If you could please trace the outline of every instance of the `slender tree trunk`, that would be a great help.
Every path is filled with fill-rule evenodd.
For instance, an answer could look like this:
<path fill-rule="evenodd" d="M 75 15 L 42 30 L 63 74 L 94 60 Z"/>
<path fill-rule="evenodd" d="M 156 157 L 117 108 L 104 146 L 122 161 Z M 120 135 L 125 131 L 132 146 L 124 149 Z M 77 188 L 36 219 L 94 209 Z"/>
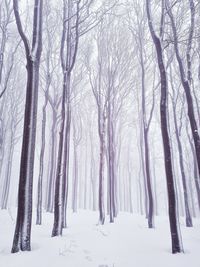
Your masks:
<path fill-rule="evenodd" d="M 96 200 L 96 183 L 95 176 L 96 178 L 95 172 L 96 174 L 96 168 L 94 156 L 93 141 L 93 139 L 92 134 L 90 129 L 90 138 L 91 154 L 91 158 L 90 163 L 91 161 L 90 172 L 90 177 L 92 188 L 92 207 L 94 211 L 95 211 L 97 207 Z"/>
<path fill-rule="evenodd" d="M 143 137 L 142 139 L 144 143 L 141 144 L 144 145 L 144 152 L 142 148 L 142 150 L 144 153 L 144 157 L 145 175 L 144 179 L 147 181 L 145 181 L 147 193 L 148 198 L 147 205 L 148 203 L 147 209 L 148 227 L 153 229 L 154 225 L 154 204 L 152 188 L 151 177 L 150 166 L 149 151 L 148 136 L 149 126 L 147 121 L 146 108 L 145 84 L 145 68 L 143 50 L 143 43 L 141 37 L 139 38 L 140 48 L 139 46 L 140 54 L 140 61 L 142 76 L 141 74 L 142 84 L 142 123 Z"/>
<path fill-rule="evenodd" d="M 129 194 L 129 198 L 130 208 L 130 212 L 133 213 L 133 209 L 132 196 L 132 178 L 131 180 L 132 176 L 130 171 L 130 169 L 128 173 L 129 177 L 129 189 L 128 187 Z"/>
<path fill-rule="evenodd" d="M 148 224 L 149 228 L 153 228 L 154 226 L 154 205 L 152 189 L 150 173 L 149 155 L 148 135 L 148 130 L 144 129 L 144 138 L 145 156 L 145 162 L 146 174 L 147 182 L 148 200 Z"/>
<path fill-rule="evenodd" d="M 6 38 L 7 40 L 6 33 L 6 28 L 4 27 L 1 28 L 2 32 L 2 35 L 0 47 L 0 86 L 2 82 L 3 64 L 4 66 L 4 56 L 6 45 Z"/>
<path fill-rule="evenodd" d="M 143 142 L 144 134 L 141 133 L 140 140 L 140 149 L 141 163 L 141 167 L 143 179 L 144 189 L 144 199 L 145 211 L 145 215 L 147 219 L 148 217 L 148 205 L 149 207 L 148 197 L 146 177 L 145 164 L 144 153 Z M 143 131 L 143 128 L 141 124 L 141 131 Z M 141 182 L 140 185 L 141 187 Z"/>
<path fill-rule="evenodd" d="M 68 197 L 69 181 L 69 163 L 70 157 L 69 159 L 70 147 L 70 138 L 71 120 L 71 109 L 69 92 L 68 90 L 67 97 L 67 111 L 66 130 L 65 135 L 64 154 L 64 163 L 62 167 L 63 167 L 63 190 L 62 194 L 63 202 L 63 219 L 62 217 L 63 223 L 63 228 L 66 228 L 67 226 L 67 213 L 66 215 L 68 201 Z M 69 80 L 69 85 L 70 83 L 70 78 Z M 70 89 L 70 84 L 69 87 Z"/>
<path fill-rule="evenodd" d="M 190 212 L 188 194 L 188 189 L 186 181 L 185 168 L 183 158 L 183 151 L 181 141 L 179 135 L 180 137 L 180 133 L 181 129 L 178 128 L 178 125 L 176 113 L 176 105 L 174 97 L 175 97 L 175 91 L 173 83 L 172 74 L 170 71 L 170 75 L 171 85 L 173 93 L 172 106 L 173 110 L 173 114 L 175 129 L 175 134 L 178 147 L 179 163 L 182 181 L 183 190 L 184 202 L 185 210 L 186 222 L 186 226 L 188 227 L 192 227 L 192 218 Z"/>
<path fill-rule="evenodd" d="M 53 118 L 51 130 L 51 150 L 50 169 L 48 182 L 47 199 L 46 210 L 49 212 L 53 212 L 53 205 L 55 189 L 55 181 L 54 177 L 56 176 L 56 159 L 57 143 L 56 139 L 57 135 L 57 125 L 56 118 L 57 116 L 55 110 L 53 110 Z"/>
<path fill-rule="evenodd" d="M 86 141 L 86 147 L 85 162 L 85 172 L 84 187 L 84 209 L 87 209 L 87 199 L 88 191 L 91 192 L 89 191 L 91 190 L 87 190 L 87 157 L 88 159 L 87 150 L 87 138 Z"/>
<path fill-rule="evenodd" d="M 140 179 L 141 179 L 139 175 L 138 181 L 139 195 L 139 200 L 140 212 L 142 216 L 144 214 L 143 209 L 142 193 L 142 188 Z"/>
<path fill-rule="evenodd" d="M 67 90 L 69 90 L 70 80 L 70 74 L 66 72 L 65 74 L 64 72 L 63 89 L 61 113 L 61 123 L 59 137 L 58 153 L 57 162 L 57 169 L 56 176 L 55 189 L 54 210 L 54 223 L 52 233 L 52 237 L 60 235 L 62 235 L 63 225 L 63 212 L 64 208 L 63 197 L 63 192 L 64 194 L 63 188 L 64 180 L 63 167 L 65 163 L 64 160 L 64 147 L 65 143 L 66 127 L 66 98 Z"/>
<path fill-rule="evenodd" d="M 188 194 L 188 190 L 186 182 L 186 178 L 184 165 L 183 160 L 183 154 L 182 145 L 179 137 L 177 121 L 175 109 L 175 107 L 173 107 L 173 112 L 175 127 L 175 133 L 178 146 L 179 160 L 181 175 L 183 188 L 184 202 L 185 206 L 186 224 L 187 227 L 192 227 L 192 218 L 190 212 L 189 203 Z"/>
<path fill-rule="evenodd" d="M 188 74 L 186 75 L 184 68 L 183 61 L 180 54 L 178 42 L 178 38 L 177 31 L 173 14 L 172 13 L 171 8 L 168 8 L 168 13 L 171 23 L 172 30 L 174 39 L 174 44 L 175 52 L 179 68 L 180 75 L 181 79 L 181 82 L 185 92 L 187 102 L 188 112 L 188 116 L 190 124 L 192 134 L 194 142 L 196 156 L 199 175 L 200 175 L 200 139 L 198 131 L 197 123 L 196 122 L 194 108 L 192 96 L 191 91 L 191 86 L 190 82 L 191 76 L 190 68 L 190 64 L 189 62 L 188 70 Z M 190 52 L 194 29 L 191 23 L 191 27 L 189 35 L 187 54 L 187 63 L 188 61 L 188 56 L 190 60 Z M 192 16 L 192 21 L 194 18 L 194 13 L 193 15 L 194 10 L 191 12 Z M 190 4 L 194 2 L 190 1 Z"/>
<path fill-rule="evenodd" d="M 3 187 L 3 191 L 1 204 L 1 208 L 3 209 L 7 209 L 8 205 L 8 202 L 10 187 L 11 176 L 12 164 L 13 155 L 14 151 L 13 138 L 11 138 L 11 142 L 9 150 L 8 160 L 6 170 L 4 183 Z"/>
<path fill-rule="evenodd" d="M 199 210 L 200 208 L 200 186 L 199 179 L 200 181 L 199 176 L 198 169 L 196 155 L 194 145 L 189 135 L 188 128 L 186 127 L 188 139 L 190 144 L 191 149 L 193 157 L 193 162 L 194 164 L 193 171 L 195 184 L 197 196 L 198 204 Z"/>
<path fill-rule="evenodd" d="M 112 117 L 112 110 L 111 105 L 112 107 L 111 98 L 111 88 L 109 88 L 108 97 L 108 172 L 109 190 L 109 195 L 108 193 L 109 201 L 109 209 L 110 223 L 113 223 L 114 221 L 114 177 L 113 168 L 114 160 L 113 141 L 113 136 Z"/>
<path fill-rule="evenodd" d="M 160 107 L 161 125 L 161 129 L 163 142 L 164 154 L 165 166 L 166 176 L 168 195 L 168 200 L 169 216 L 170 226 L 172 245 L 172 253 L 177 253 L 181 252 L 181 247 L 179 237 L 178 228 L 178 224 L 176 208 L 177 203 L 176 202 L 176 198 L 174 185 L 174 181 L 172 169 L 171 156 L 171 152 L 169 138 L 167 122 L 167 78 L 163 58 L 161 42 L 159 38 L 156 34 L 153 27 L 151 15 L 150 10 L 150 4 L 149 0 L 146 0 L 146 7 L 149 27 L 152 38 L 156 49 L 158 65 L 160 73 L 161 85 L 161 98 Z"/>
<path fill-rule="evenodd" d="M 191 201 L 191 208 L 192 214 L 194 218 L 196 217 L 195 202 L 195 198 L 193 192 L 194 192 L 193 187 L 192 181 L 192 177 L 190 175 L 189 180 L 189 188 L 188 186 L 189 190 L 189 193 Z M 190 173 L 192 173 L 191 171 Z"/>
<path fill-rule="evenodd" d="M 101 127 L 100 125 L 102 124 L 102 129 L 99 131 L 100 145 L 100 152 L 99 171 L 99 210 L 99 222 L 100 224 L 104 224 L 105 220 L 104 200 L 104 171 L 105 153 L 105 130 L 106 124 L 105 117 L 102 118 L 103 122 L 102 122 L 101 121 L 101 115 L 99 114 L 98 122 L 99 124 L 99 128 L 100 130 Z"/>
<path fill-rule="evenodd" d="M 75 137 L 74 138 L 74 166 L 73 183 L 73 187 L 72 202 L 72 206 L 73 212 L 77 212 L 77 206 L 78 190 L 78 162 L 77 147 Z M 73 133 L 74 135 L 74 132 Z"/>
<path fill-rule="evenodd" d="M 37 196 L 37 210 L 36 223 L 37 225 L 41 225 L 42 223 L 42 188 L 43 182 L 44 164 L 45 146 L 46 125 L 46 110 L 48 102 L 48 99 L 46 95 L 45 96 L 45 102 L 42 111 L 42 117 L 43 115 L 42 122 L 42 135 L 41 139 L 42 139 L 41 145 L 40 158 L 39 177 L 38 178 L 38 186 L 37 191 L 38 189 Z M 47 92 L 46 93 L 47 95 Z"/>

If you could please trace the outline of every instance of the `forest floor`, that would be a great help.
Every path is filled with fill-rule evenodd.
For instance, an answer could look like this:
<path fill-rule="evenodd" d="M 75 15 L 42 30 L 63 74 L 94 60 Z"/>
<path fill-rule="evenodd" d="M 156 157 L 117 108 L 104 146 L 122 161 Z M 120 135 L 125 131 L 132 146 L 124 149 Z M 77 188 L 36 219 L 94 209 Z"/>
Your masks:
<path fill-rule="evenodd" d="M 200 219 L 195 219 L 193 228 L 185 228 L 183 219 L 180 220 L 182 236 L 185 253 L 171 255 L 171 246 L 168 221 L 167 217 L 155 217 L 156 228 L 151 230 L 147 228 L 146 221 L 143 216 L 129 214 L 121 212 L 113 225 L 108 222 L 103 226 L 97 225 L 98 217 L 98 213 L 90 211 L 84 211 L 82 210 L 75 214 L 68 212 L 68 227 L 64 232 L 63 237 L 50 238 L 53 220 L 53 214 L 43 214 L 43 226 L 36 226 L 33 222 L 32 237 L 32 251 L 14 254 L 10 253 L 15 224 L 14 220 L 15 214 L 10 211 L 0 211 L 0 267 L 99 267 L 162 267 L 199 267 L 200 235 Z"/>

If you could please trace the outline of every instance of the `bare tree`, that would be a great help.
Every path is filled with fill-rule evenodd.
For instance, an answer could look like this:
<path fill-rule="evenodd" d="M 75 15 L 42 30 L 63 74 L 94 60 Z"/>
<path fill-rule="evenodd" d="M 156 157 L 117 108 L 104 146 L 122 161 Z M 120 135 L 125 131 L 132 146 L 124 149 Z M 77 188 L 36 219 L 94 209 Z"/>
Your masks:
<path fill-rule="evenodd" d="M 16 91 L 15 85 L 17 82 L 21 74 L 21 72 L 17 70 L 18 65 L 16 65 L 15 68 L 15 77 L 12 81 L 13 84 L 9 83 L 9 90 L 7 90 L 8 99 L 6 100 L 9 101 L 10 99 L 10 107 L 7 106 L 6 112 L 8 113 L 8 129 L 6 135 L 8 138 L 8 142 L 5 142 L 6 149 L 7 153 L 8 154 L 4 165 L 5 165 L 4 181 L 3 186 L 1 202 L 1 208 L 3 209 L 7 209 L 8 207 L 9 194 L 10 190 L 11 181 L 11 177 L 13 162 L 13 156 L 15 147 L 21 138 L 21 134 L 19 130 L 20 125 L 21 127 L 21 122 L 23 118 L 22 111 L 23 98 L 21 98 L 22 91 L 21 91 L 19 87 Z"/>
<path fill-rule="evenodd" d="M 22 149 L 21 155 L 20 176 L 18 194 L 18 206 L 16 227 L 13 242 L 12 253 L 18 252 L 19 250 L 23 251 L 27 251 L 31 250 L 31 245 L 30 243 L 31 233 L 32 205 L 32 192 L 33 176 L 34 160 L 35 144 L 36 128 L 37 106 L 38 95 L 39 73 L 40 60 L 42 48 L 42 20 L 43 0 L 35 0 L 34 5 L 33 23 L 32 40 L 32 44 L 31 47 L 23 29 L 19 11 L 18 0 L 13 0 L 13 6 L 17 28 L 23 42 L 26 56 L 27 70 L 27 75 L 26 96 L 24 126 Z"/>
<path fill-rule="evenodd" d="M 49 25 L 50 7 L 48 3 L 46 3 L 45 16 L 46 33 L 47 37 L 47 48 L 45 61 L 46 61 L 45 85 L 44 94 L 44 99 L 45 97 L 44 103 L 42 109 L 42 127 L 41 140 L 40 161 L 39 173 L 38 182 L 37 203 L 37 213 L 36 224 L 41 225 L 42 221 L 42 195 L 44 168 L 45 148 L 46 144 L 45 139 L 46 141 L 46 125 L 47 117 L 46 113 L 47 107 L 49 100 L 49 92 L 51 84 L 51 82 L 53 74 L 53 70 L 50 58 L 52 54 L 53 39 L 55 35 L 55 28 L 51 29 Z"/>
<path fill-rule="evenodd" d="M 91 62 L 89 62 L 89 57 L 90 59 L 91 55 L 90 47 L 86 56 L 86 66 L 87 66 L 90 85 L 96 101 L 97 106 L 98 118 L 98 132 L 100 144 L 99 143 L 100 147 L 99 154 L 100 152 L 99 161 L 99 194 L 98 198 L 99 214 L 99 223 L 104 225 L 105 219 L 104 196 L 104 175 L 105 155 L 106 151 L 105 150 L 106 127 L 106 113 L 107 97 L 106 93 L 102 87 L 102 68 L 103 60 L 101 55 L 102 49 L 101 41 L 102 42 L 101 36 L 98 36 L 96 41 L 97 43 L 98 58 L 97 59 L 97 73 L 94 72 L 91 68 Z M 101 23 L 100 26 L 101 28 Z"/>
<path fill-rule="evenodd" d="M 63 0 L 63 29 L 62 33 L 60 54 L 61 56 L 61 64 L 63 72 L 63 89 L 61 113 L 61 118 L 60 135 L 58 148 L 57 167 L 55 191 L 54 218 L 54 224 L 52 232 L 52 236 L 62 235 L 63 228 L 66 227 L 66 211 L 68 191 L 69 160 L 70 129 L 71 119 L 71 104 L 70 99 L 71 93 L 71 76 L 76 60 L 79 45 L 80 37 L 87 33 L 97 25 L 105 13 L 112 8 L 112 6 L 107 9 L 101 7 L 94 11 L 93 0 L 80 2 L 80 0 L 75 1 L 67 1 Z"/>
<path fill-rule="evenodd" d="M 5 61 L 5 57 L 6 45 L 8 41 L 8 27 L 11 22 L 12 18 L 12 11 L 13 13 L 11 2 L 13 1 L 9 0 L 3 0 L 0 5 L 0 31 L 1 35 L 0 50 L 0 90 L 1 88 L 0 94 L 0 98 L 2 97 L 6 89 L 6 87 L 5 85 L 2 89 L 3 71 Z"/>
<path fill-rule="evenodd" d="M 186 226 L 188 227 L 192 227 L 192 218 L 190 212 L 188 194 L 188 187 L 186 181 L 186 176 L 184 162 L 183 157 L 183 151 L 182 144 L 180 138 L 181 134 L 182 122 L 182 118 L 183 112 L 181 112 L 180 120 L 181 122 L 179 126 L 178 127 L 177 112 L 177 105 L 178 103 L 179 91 L 176 95 L 173 82 L 172 71 L 170 67 L 170 82 L 172 90 L 172 97 L 171 95 L 172 102 L 173 116 L 174 120 L 175 132 L 176 139 L 178 147 L 179 158 L 179 162 L 181 174 L 183 189 L 184 202 L 185 206 L 186 222 Z"/>
<path fill-rule="evenodd" d="M 181 252 L 181 247 L 178 230 L 178 224 L 176 208 L 176 198 L 175 194 L 174 181 L 172 169 L 171 156 L 171 152 L 169 138 L 167 120 L 167 77 L 163 57 L 163 53 L 161 40 L 163 32 L 163 24 L 164 18 L 163 18 L 165 10 L 163 9 L 164 4 L 164 0 L 162 2 L 162 6 L 161 25 L 160 30 L 161 28 L 161 35 L 160 33 L 161 38 L 157 35 L 154 29 L 153 24 L 150 6 L 150 1 L 146 0 L 146 6 L 148 21 L 149 28 L 155 47 L 157 55 L 157 61 L 160 73 L 161 85 L 161 94 L 160 107 L 161 127 L 163 142 L 164 153 L 165 167 L 167 184 L 168 194 L 168 201 L 169 215 L 171 235 L 172 245 L 172 253 L 177 253 Z"/>
<path fill-rule="evenodd" d="M 175 4 L 172 5 L 168 0 L 166 2 L 166 10 L 171 22 L 170 24 L 171 26 L 173 37 L 173 42 L 176 56 L 179 68 L 181 81 L 183 87 L 185 92 L 187 103 L 188 111 L 188 115 L 190 123 L 191 130 L 194 142 L 197 161 L 199 173 L 200 175 L 200 139 L 198 131 L 198 129 L 195 116 L 194 107 L 191 89 L 191 81 L 192 77 L 191 68 L 191 52 L 194 33 L 195 11 L 195 6 L 193 0 L 189 0 L 191 21 L 189 30 L 189 34 L 187 40 L 186 52 L 185 53 L 187 59 L 187 63 L 185 67 L 184 64 L 181 54 L 179 44 L 179 40 L 178 35 L 177 28 L 172 10 L 175 6 Z"/>
<path fill-rule="evenodd" d="M 77 149 L 81 141 L 82 137 L 82 123 L 80 115 L 76 109 L 74 109 L 73 116 L 72 116 L 73 134 L 73 139 L 74 157 L 73 176 L 72 196 L 72 206 L 73 212 L 77 212 L 77 207 L 78 189 L 78 182 L 79 178 L 78 167 L 78 153 Z"/>
<path fill-rule="evenodd" d="M 139 3 L 134 3 L 134 14 L 136 14 L 136 21 L 131 21 L 132 18 L 129 19 L 129 27 L 130 29 L 139 52 L 138 60 L 141 70 L 141 87 L 142 91 L 141 96 L 141 133 L 141 149 L 142 153 L 141 153 L 143 169 L 145 193 L 145 198 L 147 213 L 146 215 L 148 219 L 148 224 L 149 228 L 154 228 L 154 206 L 153 191 L 152 186 L 150 164 L 149 133 L 150 125 L 152 120 L 154 107 L 154 87 L 153 92 L 152 104 L 148 117 L 147 114 L 147 91 L 148 89 L 146 85 L 146 79 L 147 73 L 149 66 L 152 67 L 149 62 L 148 58 L 150 58 L 146 51 L 145 45 L 145 41 L 147 38 L 146 28 L 147 24 L 146 14 L 143 12 L 142 8 Z M 155 87 L 155 74 L 153 83 Z M 155 68 L 153 72 L 155 73 Z"/>

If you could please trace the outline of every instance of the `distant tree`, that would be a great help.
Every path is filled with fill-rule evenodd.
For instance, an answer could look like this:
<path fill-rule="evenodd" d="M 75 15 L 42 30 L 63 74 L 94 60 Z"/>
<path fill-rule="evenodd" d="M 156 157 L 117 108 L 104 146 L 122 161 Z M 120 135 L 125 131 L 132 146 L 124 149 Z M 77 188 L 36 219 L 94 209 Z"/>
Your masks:
<path fill-rule="evenodd" d="M 99 148 L 99 184 L 98 197 L 99 217 L 99 223 L 104 225 L 105 219 L 104 194 L 105 164 L 106 146 L 105 142 L 106 138 L 106 115 L 107 101 L 107 97 L 106 92 L 102 86 L 102 70 L 103 64 L 101 38 L 101 34 L 98 34 L 96 42 L 97 48 L 97 68 L 95 72 L 91 67 L 91 49 L 89 48 L 86 55 L 86 64 L 91 88 L 94 95 L 97 107 L 98 121 Z M 99 27 L 101 28 L 101 23 Z"/>
<path fill-rule="evenodd" d="M 80 38 L 99 24 L 105 13 L 112 9 L 112 5 L 105 9 L 103 4 L 95 9 L 93 0 L 87 0 L 83 1 L 79 0 L 74 1 L 70 0 L 63 0 L 63 26 L 60 50 L 62 71 L 63 71 L 63 87 L 61 109 L 61 120 L 59 141 L 58 148 L 57 166 L 56 175 L 55 190 L 54 213 L 54 223 L 52 232 L 52 236 L 62 235 L 63 228 L 66 227 L 66 212 L 68 193 L 69 160 L 70 131 L 71 125 L 71 96 L 72 92 L 71 81 L 71 77 L 76 61 L 79 45 Z"/>
<path fill-rule="evenodd" d="M 72 196 L 72 208 L 73 212 L 77 212 L 77 208 L 78 190 L 79 177 L 78 168 L 78 147 L 81 141 L 82 137 L 82 123 L 80 115 L 78 111 L 74 108 L 74 111 L 72 117 L 73 135 L 73 142 L 74 156 L 73 173 L 73 177 Z"/>
<path fill-rule="evenodd" d="M 151 172 L 150 165 L 150 160 L 149 133 L 150 126 L 153 116 L 154 106 L 155 102 L 154 98 L 154 92 L 155 88 L 153 88 L 152 99 L 152 103 L 148 116 L 147 113 L 147 93 L 148 87 L 146 83 L 148 73 L 148 68 L 151 68 L 152 66 L 149 61 L 151 60 L 150 56 L 147 53 L 147 49 L 145 45 L 145 40 L 146 42 L 148 36 L 146 31 L 147 21 L 146 15 L 143 10 L 139 3 L 134 3 L 133 7 L 134 9 L 134 13 L 138 17 L 130 18 L 129 25 L 132 34 L 138 50 L 139 51 L 138 56 L 139 65 L 141 70 L 141 113 L 140 117 L 141 123 L 141 161 L 143 169 L 144 181 L 144 186 L 146 209 L 146 215 L 148 219 L 148 224 L 149 228 L 154 228 L 154 202 L 153 193 Z M 155 87 L 155 80 L 154 85 Z"/>
<path fill-rule="evenodd" d="M 184 204 L 185 208 L 186 220 L 186 226 L 188 227 L 192 227 L 192 219 L 189 204 L 188 188 L 186 180 L 186 174 L 185 170 L 184 161 L 183 149 L 182 144 L 180 138 L 181 134 L 182 122 L 182 113 L 181 111 L 180 120 L 180 126 L 178 125 L 177 112 L 178 99 L 179 95 L 179 90 L 177 94 L 175 92 L 175 88 L 172 75 L 172 68 L 170 68 L 170 82 L 172 90 L 171 101 L 172 99 L 172 106 L 174 122 L 175 130 L 175 134 L 178 148 L 179 162 L 181 175 L 183 188 Z"/>
<path fill-rule="evenodd" d="M 21 84 L 17 91 L 15 87 L 21 74 L 20 69 L 18 65 L 16 65 L 12 75 L 16 75 L 12 80 L 12 85 L 9 81 L 9 88 L 6 93 L 7 95 L 6 103 L 7 101 L 6 112 L 8 114 L 6 130 L 5 134 L 8 140 L 7 141 L 5 137 L 5 144 L 4 144 L 6 152 L 6 160 L 4 162 L 5 171 L 2 174 L 2 178 L 4 179 L 2 191 L 1 202 L 1 209 L 7 209 L 8 207 L 9 196 L 11 184 L 11 176 L 12 172 L 13 160 L 14 151 L 15 147 L 21 138 L 21 133 L 19 129 L 21 125 L 21 122 L 23 118 L 22 110 L 23 98 L 21 97 L 22 93 Z M 9 107 L 7 106 L 9 102 Z M 18 67 L 18 72 L 17 70 Z"/>
<path fill-rule="evenodd" d="M 11 22 L 12 18 L 12 7 L 11 0 L 2 0 L 0 4 L 0 35 L 1 39 L 0 44 L 0 98 L 2 97 L 6 89 L 6 86 L 2 87 L 3 77 L 3 71 L 6 58 L 5 55 L 6 50 L 6 46 L 8 43 L 8 27 Z"/>
<path fill-rule="evenodd" d="M 45 14 L 45 23 L 46 27 L 45 29 L 47 40 L 46 55 L 45 60 L 46 64 L 44 82 L 45 83 L 44 87 L 44 103 L 42 109 L 42 124 L 41 143 L 40 158 L 39 175 L 38 179 L 37 198 L 37 211 L 36 224 L 41 225 L 42 221 L 42 213 L 43 193 L 42 195 L 43 187 L 44 165 L 45 154 L 46 142 L 46 130 L 47 116 L 46 112 L 49 101 L 49 91 L 50 89 L 53 72 L 51 65 L 51 60 L 53 42 L 54 34 L 55 29 L 51 30 L 49 25 L 50 9 L 49 3 L 46 2 Z"/>

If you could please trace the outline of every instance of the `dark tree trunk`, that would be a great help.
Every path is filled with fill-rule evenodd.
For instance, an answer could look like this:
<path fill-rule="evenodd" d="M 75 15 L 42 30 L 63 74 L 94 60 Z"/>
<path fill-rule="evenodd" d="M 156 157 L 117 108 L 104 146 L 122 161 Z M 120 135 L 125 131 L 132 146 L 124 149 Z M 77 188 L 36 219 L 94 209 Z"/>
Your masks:
<path fill-rule="evenodd" d="M 191 79 L 190 65 L 189 63 L 188 70 L 188 75 L 186 75 L 184 68 L 183 61 L 180 54 L 178 42 L 178 38 L 177 31 L 173 14 L 171 8 L 168 8 L 168 13 L 171 23 L 174 40 L 173 42 L 174 44 L 175 52 L 179 68 L 180 75 L 181 79 L 181 82 L 185 92 L 187 102 L 188 112 L 188 116 L 190 124 L 192 134 L 194 142 L 196 156 L 199 175 L 200 175 L 200 139 L 198 131 L 198 129 L 195 117 L 193 101 L 191 91 L 191 83 L 190 85 Z M 190 34 L 188 42 L 189 49 L 187 52 L 187 61 L 189 56 L 190 59 L 191 42 L 192 44 L 193 32 L 194 30 L 191 24 Z M 191 3 L 194 1 L 190 1 Z"/>
<path fill-rule="evenodd" d="M 13 5 L 15 17 L 19 33 L 24 43 L 26 53 L 27 65 L 27 78 L 26 95 L 25 110 L 24 125 L 22 147 L 21 157 L 20 172 L 18 195 L 18 201 L 17 220 L 12 249 L 12 253 L 18 252 L 19 250 L 26 251 L 31 251 L 31 246 L 30 242 L 31 236 L 32 210 L 32 193 L 33 177 L 34 161 L 35 143 L 36 131 L 37 109 L 38 96 L 39 76 L 39 66 L 42 48 L 42 18 L 43 0 L 35 0 L 33 22 L 33 30 L 32 49 L 31 51 L 26 37 L 23 31 L 18 8 L 18 0 L 13 0 Z"/>
<path fill-rule="evenodd" d="M 57 169 L 55 186 L 55 190 L 54 211 L 54 223 L 52 233 L 52 237 L 55 236 L 62 235 L 63 225 L 63 212 L 64 208 L 63 197 L 63 190 L 64 176 L 63 172 L 64 158 L 64 152 L 66 124 L 66 97 L 67 91 L 69 88 L 70 73 L 64 73 L 63 88 L 62 102 L 61 119 L 61 126 L 59 136 L 58 154 L 57 161 Z"/>
<path fill-rule="evenodd" d="M 173 174 L 172 169 L 170 144 L 168 131 L 167 118 L 167 78 L 163 58 L 161 42 L 159 38 L 156 34 L 153 27 L 151 15 L 150 10 L 150 5 L 149 0 L 146 0 L 146 7 L 149 27 L 152 38 L 156 49 L 158 65 L 160 74 L 161 84 L 161 96 L 160 107 L 161 125 L 161 129 L 163 142 L 164 154 L 165 166 L 166 176 L 168 195 L 168 200 L 169 216 L 170 226 L 172 245 L 172 253 L 177 253 L 181 252 L 181 247 L 179 237 L 178 228 L 178 224 L 176 208 L 177 203 L 176 202 L 176 198 L 175 191 Z"/>
<path fill-rule="evenodd" d="M 39 79 L 39 64 L 29 60 L 27 63 L 27 70 L 28 74 L 27 85 L 26 102 L 25 111 L 24 128 L 22 149 L 20 171 L 20 176 L 18 196 L 18 205 L 17 220 L 14 238 L 12 252 L 13 253 L 20 251 L 18 250 L 27 251 L 31 250 L 30 242 L 31 232 L 32 210 L 32 190 L 33 178 L 34 158 L 35 144 L 36 126 L 37 104 L 38 83 Z"/>
<path fill-rule="evenodd" d="M 78 50 L 79 40 L 80 1 L 74 2 L 70 0 L 63 3 L 63 27 L 60 52 L 61 56 L 61 63 L 63 74 L 63 92 L 62 96 L 61 119 L 61 125 L 60 132 L 58 149 L 57 166 L 57 170 L 55 188 L 54 213 L 54 223 L 52 232 L 52 236 L 62 235 L 62 231 L 65 226 L 66 228 L 66 212 L 68 192 L 68 183 L 69 161 L 70 130 L 71 114 L 70 98 L 71 96 L 71 84 L 70 86 L 71 78 L 71 73 L 74 67 Z M 74 20 L 74 24 L 72 25 L 73 20 Z M 74 15 L 71 13 L 74 12 Z"/>

